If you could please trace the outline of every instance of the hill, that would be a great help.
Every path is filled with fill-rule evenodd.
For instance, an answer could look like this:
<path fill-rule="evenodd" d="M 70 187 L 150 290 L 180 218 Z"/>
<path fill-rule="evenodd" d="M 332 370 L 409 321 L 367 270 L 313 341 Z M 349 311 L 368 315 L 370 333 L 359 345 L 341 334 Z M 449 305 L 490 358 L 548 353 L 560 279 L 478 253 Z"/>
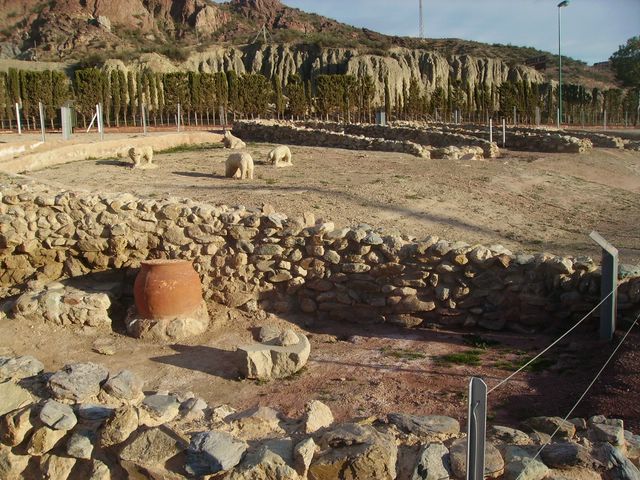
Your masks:
<path fill-rule="evenodd" d="M 159 53 L 174 62 L 185 62 L 195 53 L 204 53 L 224 47 L 228 49 L 264 42 L 265 36 L 268 44 L 286 45 L 291 49 L 307 52 L 311 49 L 351 49 L 361 55 L 390 56 L 397 48 L 431 52 L 445 58 L 466 57 L 496 60 L 510 68 L 524 64 L 526 59 L 543 55 L 548 56 L 550 69 L 542 73 L 545 78 L 556 79 L 557 56 L 531 48 L 506 45 L 491 45 L 459 39 L 420 39 L 385 35 L 366 29 L 359 29 L 322 16 L 291 8 L 276 0 L 233 0 L 227 3 L 217 3 L 206 0 L 23 0 L 0 0 L 0 58 L 14 58 L 26 60 L 75 62 L 99 64 L 108 58 L 117 58 L 129 63 L 150 52 Z M 607 70 L 598 69 L 572 59 L 566 59 L 566 81 L 591 87 L 608 88 L 615 86 L 613 74 Z"/>

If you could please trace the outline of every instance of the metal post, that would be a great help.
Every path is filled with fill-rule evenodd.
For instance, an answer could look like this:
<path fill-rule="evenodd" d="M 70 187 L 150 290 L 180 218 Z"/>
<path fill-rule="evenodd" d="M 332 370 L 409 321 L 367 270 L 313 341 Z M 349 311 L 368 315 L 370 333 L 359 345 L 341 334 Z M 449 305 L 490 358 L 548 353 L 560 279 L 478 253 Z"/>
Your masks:
<path fill-rule="evenodd" d="M 141 104 L 141 116 L 143 127 L 143 135 L 147 136 L 147 120 L 146 116 L 145 105 L 143 104 Z"/>
<path fill-rule="evenodd" d="M 489 119 L 489 123 L 490 143 L 494 142 L 493 141 L 493 127 L 492 118 Z"/>
<path fill-rule="evenodd" d="M 96 106 L 97 122 L 97 126 L 101 141 L 102 140 L 104 140 L 104 132 L 103 113 L 103 109 L 102 104 L 97 104 Z"/>
<path fill-rule="evenodd" d="M 181 114 L 181 106 L 179 102 L 177 105 L 177 116 L 176 120 L 177 126 L 177 131 L 180 132 Z"/>
<path fill-rule="evenodd" d="M 600 339 L 612 341 L 616 326 L 617 291 L 614 291 L 618 282 L 618 250 L 597 232 L 592 230 L 590 236 L 602 249 L 601 280 L 601 298 L 609 297 L 603 302 L 600 312 Z"/>
<path fill-rule="evenodd" d="M 61 113 L 62 127 L 63 139 L 68 141 L 71 137 L 72 128 L 71 117 L 71 111 L 69 107 L 61 107 Z"/>
<path fill-rule="evenodd" d="M 502 125 L 502 145 L 504 149 L 506 146 L 506 119 L 503 118 Z"/>
<path fill-rule="evenodd" d="M 42 102 L 39 102 L 39 106 L 40 124 L 41 128 L 42 142 L 45 142 L 45 128 L 44 107 L 42 103 Z"/>
<path fill-rule="evenodd" d="M 20 114 L 20 108 L 18 103 L 16 103 L 15 106 L 16 114 L 16 118 L 18 133 L 20 136 L 22 133 L 21 123 Z"/>
<path fill-rule="evenodd" d="M 486 430 L 487 396 L 487 386 L 481 378 L 473 377 L 469 383 L 469 393 L 467 431 L 467 454 L 466 463 L 467 467 L 466 480 L 484 480 L 485 454 Z"/>

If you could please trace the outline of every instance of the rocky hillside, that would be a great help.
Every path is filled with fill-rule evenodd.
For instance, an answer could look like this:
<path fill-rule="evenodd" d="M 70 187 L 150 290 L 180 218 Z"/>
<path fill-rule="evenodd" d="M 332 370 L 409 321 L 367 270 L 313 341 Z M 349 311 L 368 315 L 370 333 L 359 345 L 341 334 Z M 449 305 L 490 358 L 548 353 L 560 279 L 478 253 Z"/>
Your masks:
<path fill-rule="evenodd" d="M 342 24 L 333 20 L 285 6 L 278 0 L 234 0 L 220 4 L 207 0 L 20 0 L 0 0 L 0 57 L 101 64 L 110 59 L 121 68 L 149 67 L 162 71 L 182 70 L 217 71 L 231 69 L 280 77 L 283 84 L 290 73 L 298 73 L 305 79 L 324 73 L 367 74 L 374 78 L 378 95 L 384 95 L 384 79 L 389 80 L 391 95 L 402 95 L 403 89 L 415 77 L 431 91 L 437 84 L 446 87 L 449 78 L 471 84 L 499 85 L 506 80 L 547 81 L 547 75 L 523 65 L 524 59 L 545 53 L 530 48 L 490 45 L 454 39 L 426 40 L 388 36 Z M 567 59 L 567 82 L 579 83 L 589 87 L 609 88 L 614 85 L 612 75 Z M 267 44 L 259 33 L 263 25 L 266 29 Z M 555 79 L 555 72 L 550 70 L 548 78 Z M 553 56 L 549 54 L 550 65 L 554 64 Z"/>

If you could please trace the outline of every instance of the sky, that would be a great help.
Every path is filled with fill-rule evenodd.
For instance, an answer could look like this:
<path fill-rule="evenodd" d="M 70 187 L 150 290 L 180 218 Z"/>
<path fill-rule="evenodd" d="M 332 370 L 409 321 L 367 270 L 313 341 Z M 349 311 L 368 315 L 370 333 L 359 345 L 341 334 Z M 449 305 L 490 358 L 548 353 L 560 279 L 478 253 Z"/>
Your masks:
<path fill-rule="evenodd" d="M 423 0 L 424 8 L 425 36 L 431 38 L 459 38 L 489 43 L 498 43 L 532 47 L 551 52 L 558 52 L 558 0 Z M 627 39 L 640 34 L 640 0 L 571 0 L 569 6 L 562 9 L 562 53 L 590 64 L 607 60 Z M 364 27 L 390 35 L 417 36 L 419 31 L 418 0 L 282 0 L 286 5 L 332 18 L 357 27 Z"/>

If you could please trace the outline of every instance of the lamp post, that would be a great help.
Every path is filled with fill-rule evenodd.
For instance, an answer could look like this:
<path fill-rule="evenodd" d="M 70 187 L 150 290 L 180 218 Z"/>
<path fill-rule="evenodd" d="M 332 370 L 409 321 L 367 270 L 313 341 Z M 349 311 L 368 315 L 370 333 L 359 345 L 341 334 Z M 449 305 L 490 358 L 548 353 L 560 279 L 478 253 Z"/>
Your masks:
<path fill-rule="evenodd" d="M 563 0 L 557 5 L 558 9 L 558 41 L 559 63 L 559 99 L 557 125 L 559 130 L 561 128 L 562 114 L 562 66 L 561 43 L 561 8 L 569 6 L 569 0 Z"/>

